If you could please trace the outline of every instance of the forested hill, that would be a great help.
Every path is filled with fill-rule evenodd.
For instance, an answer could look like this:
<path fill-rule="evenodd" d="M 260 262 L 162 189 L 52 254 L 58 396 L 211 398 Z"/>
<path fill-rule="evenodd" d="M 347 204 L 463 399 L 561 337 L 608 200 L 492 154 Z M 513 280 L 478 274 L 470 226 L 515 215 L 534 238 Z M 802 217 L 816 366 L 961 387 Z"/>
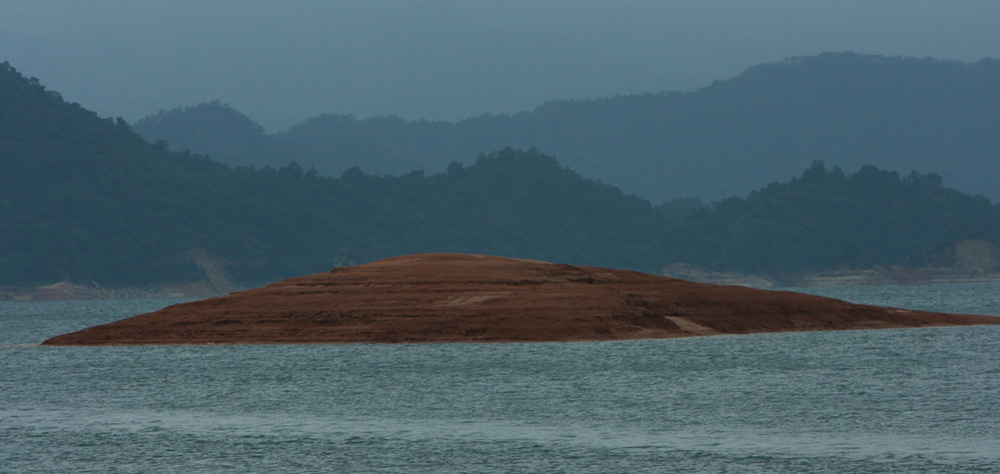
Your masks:
<path fill-rule="evenodd" d="M 134 129 L 148 138 L 151 144 L 163 139 L 174 151 L 190 151 L 211 156 L 214 160 L 236 166 L 285 166 L 293 155 L 302 155 L 291 151 L 292 145 L 279 137 L 267 135 L 262 127 L 244 114 L 217 100 L 187 108 L 161 112 L 145 118 L 135 125 Z"/>
<path fill-rule="evenodd" d="M 453 163 L 438 175 L 413 172 L 398 176 L 374 176 L 351 167 L 338 178 L 327 178 L 293 163 L 277 168 L 231 168 L 199 155 L 172 152 L 143 140 L 120 120 L 103 119 L 25 77 L 5 63 L 0 68 L 0 286 L 30 286 L 64 281 L 109 286 L 172 284 L 208 279 L 218 290 L 232 284 L 251 285 L 396 255 L 424 252 L 478 253 L 655 272 L 668 263 L 681 262 L 717 269 L 784 275 L 838 266 L 904 263 L 908 256 L 926 252 L 957 239 L 976 237 L 1000 241 L 1000 209 L 981 197 L 974 197 L 944 187 L 939 176 L 914 173 L 904 176 L 870 167 L 849 175 L 816 162 L 800 178 L 772 185 L 746 196 L 708 205 L 693 200 L 675 201 L 659 206 L 583 176 L 538 151 L 506 149 L 477 157 L 471 165 Z"/>
<path fill-rule="evenodd" d="M 666 92 L 592 100 L 547 102 L 533 111 L 512 115 L 486 115 L 453 123 L 402 120 L 391 116 L 358 120 L 351 116 L 327 115 L 306 120 L 283 133 L 267 135 L 240 113 L 218 103 L 164 112 L 140 120 L 134 128 L 149 140 L 166 139 L 174 150 L 190 149 L 235 164 L 282 164 L 291 159 L 333 176 L 354 165 L 371 174 L 400 174 L 415 169 L 439 172 L 451 161 L 466 163 L 484 150 L 537 147 L 557 157 L 566 166 L 656 202 L 690 196 L 711 200 L 745 194 L 764 183 L 791 179 L 793 170 L 805 169 L 816 159 L 852 172 L 864 165 L 907 171 L 914 169 L 936 173 L 959 190 L 1000 200 L 1000 167 L 1000 60 L 986 59 L 974 63 L 840 53 L 828 53 L 755 66 L 734 78 L 718 81 L 694 92 L 679 93 Z"/>
<path fill-rule="evenodd" d="M 862 269 L 882 264 L 903 265 L 920 253 L 917 249 L 934 250 L 956 239 L 978 238 L 1000 243 L 1000 206 L 981 196 L 971 196 L 943 186 L 940 175 L 912 172 L 904 176 L 867 165 L 851 175 L 836 167 L 829 169 L 818 160 L 798 177 L 751 192 L 746 198 L 733 197 L 707 206 L 691 199 L 668 202 L 658 207 L 661 215 L 678 224 L 670 241 L 674 245 L 670 261 L 691 263 L 704 268 L 778 277 L 839 268 Z"/>
<path fill-rule="evenodd" d="M 655 236 L 663 235 L 663 224 L 649 203 L 583 177 L 539 153 L 508 150 L 479 158 L 473 166 L 454 165 L 435 177 L 413 172 L 399 177 L 375 177 L 351 168 L 340 179 L 324 178 L 293 163 L 277 169 L 230 168 L 198 155 L 174 153 L 146 142 L 120 121 L 101 119 L 3 64 L 0 73 L 0 285 L 34 285 L 65 281 L 111 285 L 134 285 L 194 280 L 221 268 L 231 282 L 255 284 L 401 254 L 442 251 L 494 254 L 655 271 Z"/>

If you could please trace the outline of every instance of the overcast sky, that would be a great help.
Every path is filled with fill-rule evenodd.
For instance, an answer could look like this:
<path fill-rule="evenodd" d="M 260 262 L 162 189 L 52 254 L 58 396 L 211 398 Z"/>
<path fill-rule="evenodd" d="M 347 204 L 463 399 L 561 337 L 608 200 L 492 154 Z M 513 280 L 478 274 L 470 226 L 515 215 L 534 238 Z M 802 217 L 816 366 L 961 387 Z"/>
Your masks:
<path fill-rule="evenodd" d="M 454 120 L 487 113 L 510 113 L 529 110 L 549 99 L 582 99 L 634 93 L 694 89 L 734 75 L 754 64 L 827 51 L 841 51 L 975 61 L 984 57 L 1000 57 L 1000 1 L 758 0 L 665 1 L 519 0 L 489 1 L 184 0 L 154 1 L 0 0 L 0 59 L 102 116 L 120 116 L 131 122 L 156 111 L 218 99 L 251 116 L 270 131 L 280 131 L 303 119 L 325 113 Z"/>

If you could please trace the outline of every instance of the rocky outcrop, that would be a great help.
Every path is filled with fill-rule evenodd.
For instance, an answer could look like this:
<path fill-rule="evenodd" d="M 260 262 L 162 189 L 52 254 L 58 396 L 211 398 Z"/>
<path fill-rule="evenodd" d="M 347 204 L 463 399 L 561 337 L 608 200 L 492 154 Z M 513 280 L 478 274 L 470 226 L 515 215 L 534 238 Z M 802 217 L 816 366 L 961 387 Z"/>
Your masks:
<path fill-rule="evenodd" d="M 733 286 L 710 285 L 634 272 L 490 256 L 451 254 L 425 254 L 386 259 L 368 264 L 335 269 L 331 272 L 289 279 L 262 288 L 184 304 L 49 339 L 44 345 L 391 342 L 529 341 L 602 340 L 675 337 L 765 332 L 988 324 L 1000 324 L 1000 318 L 932 313 L 859 305 L 822 297 Z"/>

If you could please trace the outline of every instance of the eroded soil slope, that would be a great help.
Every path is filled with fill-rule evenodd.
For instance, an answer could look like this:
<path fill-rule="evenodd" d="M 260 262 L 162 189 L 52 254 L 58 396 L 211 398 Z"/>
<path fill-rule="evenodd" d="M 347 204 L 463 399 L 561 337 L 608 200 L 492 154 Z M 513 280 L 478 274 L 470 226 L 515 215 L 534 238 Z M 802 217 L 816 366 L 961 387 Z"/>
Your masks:
<path fill-rule="evenodd" d="M 998 317 L 942 314 L 858 305 L 818 296 L 696 283 L 635 272 L 478 255 L 424 254 L 392 258 L 318 274 L 289 279 L 256 289 L 184 304 L 49 339 L 44 345 L 80 345 L 248 343 L 422 342 L 479 341 L 556 341 L 658 338 L 763 332 L 989 324 L 1000 324 Z"/>

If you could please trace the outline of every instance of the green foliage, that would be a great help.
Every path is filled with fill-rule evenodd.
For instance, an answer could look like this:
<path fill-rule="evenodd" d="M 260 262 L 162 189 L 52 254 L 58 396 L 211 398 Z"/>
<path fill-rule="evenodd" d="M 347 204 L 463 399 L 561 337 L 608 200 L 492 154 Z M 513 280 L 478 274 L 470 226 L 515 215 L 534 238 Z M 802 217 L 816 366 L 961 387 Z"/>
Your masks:
<path fill-rule="evenodd" d="M 103 119 L 49 91 L 4 63 L 0 69 L 0 285 L 39 285 L 63 280 L 108 285 L 183 282 L 205 278 L 212 265 L 223 267 L 228 277 L 250 285 L 396 255 L 423 252 L 462 252 L 500 255 L 655 272 L 665 263 L 686 262 L 718 269 L 783 274 L 847 265 L 861 267 L 877 263 L 895 263 L 955 239 L 970 237 L 1000 238 L 1000 209 L 987 200 L 943 187 L 940 175 L 912 173 L 906 176 L 865 166 L 851 176 L 816 161 L 801 177 L 711 205 L 692 199 L 671 201 L 655 208 L 649 202 L 578 174 L 536 150 L 520 151 L 510 148 L 480 156 L 468 166 L 453 161 L 443 173 L 428 175 L 419 170 L 397 176 L 368 174 L 353 166 L 336 178 L 324 177 L 294 161 L 280 167 L 232 168 L 201 156 L 147 143 L 120 120 Z"/>
<path fill-rule="evenodd" d="M 900 264 L 920 249 L 934 249 L 954 240 L 965 238 L 997 239 L 1000 234 L 1000 212 L 984 197 L 967 195 L 942 186 L 940 175 L 913 172 L 902 179 L 897 173 L 866 166 L 848 177 L 838 168 L 828 169 L 818 160 L 799 177 L 787 183 L 774 183 L 743 198 L 731 198 L 697 211 L 689 211 L 684 233 L 675 243 L 685 250 L 675 254 L 674 260 L 698 264 L 720 270 L 730 270 L 779 276 L 836 267 L 866 268 L 876 264 Z"/>
<path fill-rule="evenodd" d="M 596 182 L 584 179 L 537 152 L 506 150 L 481 157 L 474 166 L 453 165 L 447 173 L 428 177 L 421 172 L 379 177 L 348 169 L 340 179 L 326 178 L 293 162 L 281 168 L 230 168 L 198 155 L 170 152 L 162 146 L 149 145 L 121 123 L 101 119 L 74 104 L 68 104 L 7 66 L 0 74 L 4 87 L 0 138 L 6 145 L 0 152 L 0 251 L 4 264 L 0 271 L 0 285 L 44 284 L 62 280 L 117 285 L 191 280 L 204 277 L 189 253 L 198 248 L 225 265 L 231 277 L 252 284 L 300 274 L 324 271 L 337 264 L 368 261 L 402 253 L 441 251 L 477 252 L 606 265 L 627 265 L 653 270 L 651 255 L 641 253 L 648 240 L 639 233 L 620 233 L 620 227 L 648 228 L 657 222 L 648 203 Z"/>

